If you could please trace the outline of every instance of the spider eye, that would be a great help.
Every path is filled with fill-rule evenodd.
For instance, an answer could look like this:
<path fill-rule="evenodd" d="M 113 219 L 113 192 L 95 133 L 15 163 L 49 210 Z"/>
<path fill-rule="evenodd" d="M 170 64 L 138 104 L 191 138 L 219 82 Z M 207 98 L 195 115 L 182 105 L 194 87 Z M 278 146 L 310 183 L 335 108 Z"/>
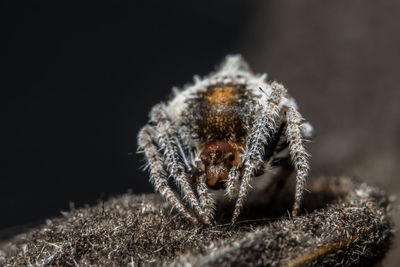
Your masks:
<path fill-rule="evenodd" d="M 228 159 L 229 161 L 233 161 L 235 158 L 234 154 L 230 153 L 228 157 Z"/>

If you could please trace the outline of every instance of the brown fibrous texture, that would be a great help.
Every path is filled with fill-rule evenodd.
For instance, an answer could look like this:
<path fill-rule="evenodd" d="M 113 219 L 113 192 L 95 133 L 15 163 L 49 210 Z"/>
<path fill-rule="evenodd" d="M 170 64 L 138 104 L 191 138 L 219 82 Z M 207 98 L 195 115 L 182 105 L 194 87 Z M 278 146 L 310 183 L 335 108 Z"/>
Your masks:
<path fill-rule="evenodd" d="M 380 260 L 388 248 L 392 234 L 392 225 L 388 216 L 389 202 L 384 192 L 376 188 L 344 177 L 336 178 L 327 178 L 321 177 L 309 183 L 308 188 L 312 193 L 306 195 L 302 212 L 297 218 L 291 218 L 287 212 L 293 199 L 291 194 L 284 189 L 272 198 L 260 202 L 260 195 L 255 195 L 244 208 L 244 213 L 238 222 L 232 227 L 229 223 L 231 209 L 225 208 L 231 204 L 221 204 L 217 209 L 218 218 L 215 227 L 193 225 L 167 205 L 157 194 L 137 195 L 127 194 L 109 200 L 96 206 L 64 212 L 61 217 L 48 220 L 46 224 L 19 235 L 0 245 L 0 266 L 45 265 L 75 266 L 82 265 L 107 266 L 126 266 L 159 265 L 192 266 L 270 265 L 274 266 L 345 265 L 372 265 Z"/>

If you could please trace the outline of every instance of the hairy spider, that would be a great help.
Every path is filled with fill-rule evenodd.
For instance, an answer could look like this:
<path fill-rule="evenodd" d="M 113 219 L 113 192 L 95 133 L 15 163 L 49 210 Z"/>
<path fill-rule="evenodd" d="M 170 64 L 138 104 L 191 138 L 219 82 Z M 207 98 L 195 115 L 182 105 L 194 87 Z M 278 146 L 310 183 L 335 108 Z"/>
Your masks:
<path fill-rule="evenodd" d="M 293 216 L 297 215 L 302 197 L 305 183 L 309 171 L 308 154 L 304 146 L 304 141 L 311 137 L 313 129 L 311 125 L 303 120 L 293 99 L 282 85 L 276 82 L 268 83 L 265 75 L 254 75 L 247 64 L 240 55 L 226 56 L 226 58 L 217 71 L 202 79 L 197 76 L 194 77 L 194 84 L 186 86 L 183 90 L 173 89 L 174 97 L 166 103 L 159 103 L 151 110 L 149 123 L 142 128 L 138 137 L 139 148 L 146 156 L 150 170 L 150 180 L 156 189 L 170 204 L 191 221 L 197 223 L 199 218 L 203 223 L 211 224 L 213 220 L 214 204 L 213 196 L 209 193 L 209 189 L 224 189 L 229 199 L 237 199 L 232 218 L 232 224 L 237 220 L 250 186 L 251 178 L 262 174 L 272 166 L 279 166 L 283 169 L 296 169 L 296 179 L 295 200 L 292 212 Z M 168 182 L 170 176 L 180 190 L 180 195 L 176 194 Z M 193 211 L 188 211 L 187 203 Z"/>

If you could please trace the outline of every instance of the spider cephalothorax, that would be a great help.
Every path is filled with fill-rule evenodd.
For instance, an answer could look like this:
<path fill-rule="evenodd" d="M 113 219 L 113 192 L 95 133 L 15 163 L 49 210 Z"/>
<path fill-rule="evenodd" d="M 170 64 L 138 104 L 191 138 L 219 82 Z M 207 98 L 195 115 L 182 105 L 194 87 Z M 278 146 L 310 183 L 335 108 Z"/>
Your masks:
<path fill-rule="evenodd" d="M 167 103 L 157 104 L 151 111 L 149 124 L 143 127 L 139 134 L 139 148 L 144 151 L 150 167 L 150 179 L 157 191 L 181 213 L 193 222 L 200 220 L 207 224 L 212 223 L 213 218 L 214 200 L 208 189 L 225 189 L 227 197 L 237 200 L 232 220 L 233 224 L 237 220 L 250 186 L 251 178 L 260 175 L 271 166 L 296 169 L 296 186 L 295 201 L 292 214 L 297 215 L 302 197 L 305 181 L 309 171 L 308 155 L 304 147 L 304 140 L 312 136 L 312 126 L 303 120 L 293 98 L 289 96 L 284 87 L 276 82 L 268 83 L 265 75 L 254 75 L 240 56 L 228 56 L 218 70 L 203 79 L 196 77 L 193 85 L 187 86 L 182 90 L 174 90 L 175 96 Z M 168 184 L 169 176 L 175 181 L 180 190 L 181 198 Z M 185 203 L 189 204 L 193 212 L 189 211 Z"/>

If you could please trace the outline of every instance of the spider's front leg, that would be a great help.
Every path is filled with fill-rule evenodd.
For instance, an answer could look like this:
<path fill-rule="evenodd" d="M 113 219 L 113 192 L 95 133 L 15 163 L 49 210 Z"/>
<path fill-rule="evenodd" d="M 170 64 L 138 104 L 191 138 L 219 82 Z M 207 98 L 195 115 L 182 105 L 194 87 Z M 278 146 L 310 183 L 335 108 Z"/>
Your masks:
<path fill-rule="evenodd" d="M 197 224 L 198 220 L 189 213 L 185 208 L 169 186 L 168 183 L 167 174 L 164 168 L 164 163 L 163 156 L 159 152 L 159 147 L 155 144 L 158 144 L 158 137 L 159 133 L 150 125 L 145 125 L 140 131 L 138 137 L 138 144 L 140 149 L 145 153 L 150 169 L 150 180 L 153 185 L 158 192 L 174 207 L 182 214 L 193 223 Z"/>
<path fill-rule="evenodd" d="M 194 179 L 197 185 L 196 189 L 199 196 L 200 204 L 201 207 L 207 215 L 210 221 L 212 221 L 214 217 L 215 203 L 212 195 L 209 191 L 209 189 L 206 183 L 206 173 L 204 172 L 198 172 L 198 170 L 197 169 L 195 174 Z"/>
<path fill-rule="evenodd" d="M 262 98 L 259 103 L 256 118 L 251 128 L 250 132 L 246 141 L 247 147 L 246 153 L 243 160 L 242 172 L 236 170 L 232 170 L 228 179 L 234 181 L 238 179 L 238 175 L 242 175 L 242 180 L 232 219 L 232 223 L 235 223 L 241 211 L 245 197 L 246 198 L 250 185 L 251 179 L 260 165 L 264 163 L 264 159 L 265 147 L 278 129 L 277 124 L 277 120 L 279 119 L 280 105 L 281 100 L 286 91 L 282 85 L 275 83 L 271 84 L 271 92 L 269 96 L 265 96 L 266 100 Z"/>
<path fill-rule="evenodd" d="M 189 177 L 185 167 L 185 160 L 184 152 L 180 144 L 178 132 L 176 131 L 175 126 L 171 121 L 167 114 L 165 104 L 158 104 L 151 110 L 151 121 L 157 124 L 157 128 L 159 133 L 158 138 L 158 142 L 165 157 L 165 161 L 167 170 L 173 178 L 181 191 L 184 199 L 186 199 L 189 204 L 196 212 L 205 224 L 211 224 L 210 218 L 202 209 L 189 181 Z"/>

